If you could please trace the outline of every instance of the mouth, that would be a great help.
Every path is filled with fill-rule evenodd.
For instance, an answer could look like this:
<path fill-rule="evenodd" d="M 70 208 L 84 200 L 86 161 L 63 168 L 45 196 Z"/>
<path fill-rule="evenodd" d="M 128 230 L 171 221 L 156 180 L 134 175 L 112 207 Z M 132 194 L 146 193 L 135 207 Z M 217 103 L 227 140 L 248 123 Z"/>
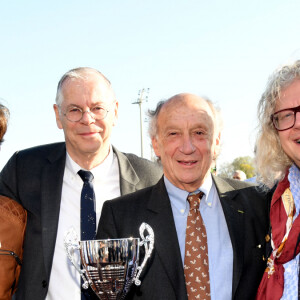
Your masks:
<path fill-rule="evenodd" d="M 294 141 L 299 144 L 300 144 L 300 139 Z"/>
<path fill-rule="evenodd" d="M 87 132 L 85 133 L 80 133 L 81 136 L 91 136 L 99 133 L 95 132 Z"/>
<path fill-rule="evenodd" d="M 188 166 L 191 166 L 197 163 L 197 161 L 178 161 L 180 164 Z"/>

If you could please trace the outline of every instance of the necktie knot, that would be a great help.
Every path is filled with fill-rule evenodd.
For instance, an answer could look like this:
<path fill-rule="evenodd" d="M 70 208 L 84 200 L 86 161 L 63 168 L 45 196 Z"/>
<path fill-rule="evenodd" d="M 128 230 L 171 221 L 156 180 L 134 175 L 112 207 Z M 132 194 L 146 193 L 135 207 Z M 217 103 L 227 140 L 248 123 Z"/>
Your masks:
<path fill-rule="evenodd" d="M 78 173 L 79 177 L 80 176 L 84 183 L 87 182 L 92 182 L 93 178 L 94 178 L 93 174 L 89 171 L 79 170 Z"/>
<path fill-rule="evenodd" d="M 200 201 L 204 194 L 203 192 L 197 192 L 199 193 L 194 194 L 196 193 L 190 193 L 188 196 L 187 201 L 189 202 L 190 206 L 190 210 L 193 209 L 198 209 L 199 207 Z"/>

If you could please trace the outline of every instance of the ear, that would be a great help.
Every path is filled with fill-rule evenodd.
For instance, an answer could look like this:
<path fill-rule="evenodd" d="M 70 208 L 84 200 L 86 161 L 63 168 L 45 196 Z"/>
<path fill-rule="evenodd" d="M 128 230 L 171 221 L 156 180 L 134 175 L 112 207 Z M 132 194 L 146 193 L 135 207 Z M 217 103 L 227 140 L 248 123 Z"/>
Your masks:
<path fill-rule="evenodd" d="M 160 152 L 158 144 L 157 138 L 153 137 L 151 140 L 152 142 L 152 146 L 156 156 L 159 157 L 160 157 Z"/>
<path fill-rule="evenodd" d="M 217 135 L 216 140 L 216 145 L 219 146 L 220 146 L 221 135 L 220 131 Z"/>
<path fill-rule="evenodd" d="M 113 122 L 113 126 L 116 126 L 118 119 L 118 106 L 119 104 L 117 100 L 114 107 L 114 113 Z"/>
<path fill-rule="evenodd" d="M 220 146 L 221 134 L 220 132 L 218 133 L 217 134 L 215 138 L 215 142 L 214 153 L 214 158 L 216 159 L 220 152 Z"/>
<path fill-rule="evenodd" d="M 57 126 L 59 129 L 63 129 L 63 128 L 60 117 L 59 109 L 57 105 L 55 103 L 53 106 L 55 114 Z"/>

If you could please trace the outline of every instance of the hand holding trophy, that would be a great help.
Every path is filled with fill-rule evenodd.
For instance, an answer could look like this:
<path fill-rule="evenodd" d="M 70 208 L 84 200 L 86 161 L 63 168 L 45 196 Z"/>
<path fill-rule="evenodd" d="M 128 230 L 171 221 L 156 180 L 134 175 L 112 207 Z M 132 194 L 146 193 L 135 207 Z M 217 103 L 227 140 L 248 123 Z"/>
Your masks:
<path fill-rule="evenodd" d="M 124 299 L 130 288 L 133 283 L 138 286 L 142 283 L 139 278 L 144 267 L 151 254 L 154 247 L 154 234 L 152 229 L 147 223 L 142 223 L 139 230 L 142 241 L 138 238 L 108 239 L 102 240 L 95 240 L 79 241 L 76 233 L 74 229 L 69 230 L 65 236 L 64 243 L 67 255 L 70 260 L 83 279 L 83 288 L 87 289 L 89 284 L 100 300 Z M 145 249 L 145 258 L 139 267 L 139 249 L 142 245 Z M 79 251 L 81 260 L 82 268 L 75 262 L 74 255 L 74 251 Z M 148 236 L 144 236 L 144 231 L 148 231 Z"/>

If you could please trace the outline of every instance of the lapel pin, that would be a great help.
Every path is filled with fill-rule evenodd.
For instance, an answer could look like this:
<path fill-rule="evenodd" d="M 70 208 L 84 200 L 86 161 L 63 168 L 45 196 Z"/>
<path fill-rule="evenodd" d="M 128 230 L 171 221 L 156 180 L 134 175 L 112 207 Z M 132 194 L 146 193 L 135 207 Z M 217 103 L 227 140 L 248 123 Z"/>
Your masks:
<path fill-rule="evenodd" d="M 270 241 L 270 237 L 268 233 L 265 237 L 265 241 L 268 242 Z"/>

